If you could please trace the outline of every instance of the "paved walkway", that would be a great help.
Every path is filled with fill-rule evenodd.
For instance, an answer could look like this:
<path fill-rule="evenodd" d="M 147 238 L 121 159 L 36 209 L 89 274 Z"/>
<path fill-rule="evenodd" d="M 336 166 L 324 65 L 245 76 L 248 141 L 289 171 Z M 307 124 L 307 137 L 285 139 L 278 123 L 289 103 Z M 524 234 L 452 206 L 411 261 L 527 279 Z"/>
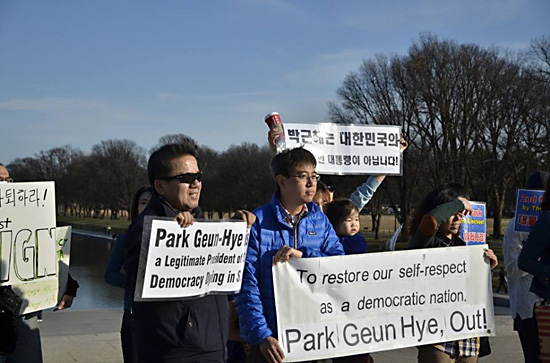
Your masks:
<path fill-rule="evenodd" d="M 70 310 L 44 313 L 41 329 L 44 359 L 45 363 L 67 363 L 71 362 L 100 363 L 122 362 L 119 333 L 122 316 L 122 309 Z M 503 307 L 496 307 L 497 336 L 490 338 L 493 353 L 489 356 L 481 359 L 480 362 L 507 362 L 518 363 L 523 362 L 520 343 L 516 333 L 512 329 L 512 321 L 508 314 L 508 309 Z M 416 348 L 408 348 L 383 352 L 373 353 L 376 363 L 416 362 Z"/>
<path fill-rule="evenodd" d="M 76 310 L 67 310 L 55 312 L 44 312 L 40 327 L 42 340 L 44 363 L 67 363 L 72 362 L 107 363 L 122 362 L 122 354 L 120 346 L 120 329 L 122 317 L 122 308 L 120 309 Z"/>

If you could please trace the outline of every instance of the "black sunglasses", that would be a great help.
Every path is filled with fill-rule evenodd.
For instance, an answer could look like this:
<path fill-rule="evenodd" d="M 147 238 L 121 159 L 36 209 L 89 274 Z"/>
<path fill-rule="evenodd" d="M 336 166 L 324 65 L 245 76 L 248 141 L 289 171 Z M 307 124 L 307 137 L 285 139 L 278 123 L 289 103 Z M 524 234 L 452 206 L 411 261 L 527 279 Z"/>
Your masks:
<path fill-rule="evenodd" d="M 176 180 L 180 182 L 181 183 L 186 183 L 190 184 L 197 180 L 200 182 L 202 177 L 202 172 L 200 171 L 196 173 L 185 173 L 173 176 L 160 177 L 156 179 L 165 180 Z"/>
<path fill-rule="evenodd" d="M 334 186 L 330 185 L 326 185 L 327 190 L 331 193 L 334 193 L 335 189 Z"/>

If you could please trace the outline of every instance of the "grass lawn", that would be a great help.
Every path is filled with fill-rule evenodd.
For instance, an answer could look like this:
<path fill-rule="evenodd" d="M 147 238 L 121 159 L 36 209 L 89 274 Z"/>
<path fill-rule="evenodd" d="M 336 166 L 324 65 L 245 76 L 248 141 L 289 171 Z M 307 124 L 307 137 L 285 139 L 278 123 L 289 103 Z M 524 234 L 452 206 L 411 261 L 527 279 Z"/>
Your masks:
<path fill-rule="evenodd" d="M 111 226 L 111 232 L 119 234 L 124 232 L 128 227 L 130 225 L 130 221 L 125 219 L 119 220 L 103 219 L 89 218 L 69 217 L 57 216 L 57 221 L 58 225 L 72 225 L 74 228 L 100 232 L 104 232 L 104 227 Z"/>
<path fill-rule="evenodd" d="M 124 219 L 120 220 L 68 217 L 57 216 L 58 225 L 71 225 L 75 228 L 84 229 L 103 233 L 106 226 L 111 226 L 111 233 L 121 234 L 130 226 L 130 221 Z M 367 238 L 370 253 L 379 251 L 380 245 L 384 243 L 395 231 L 394 226 L 399 226 L 395 220 L 394 215 L 382 215 L 380 230 L 378 241 L 373 239 L 373 233 L 371 229 L 372 224 L 370 215 L 361 215 L 360 218 L 363 235 Z M 499 264 L 493 271 L 493 287 L 498 286 L 498 272 L 501 267 L 504 267 L 504 261 L 502 253 L 502 240 L 489 240 L 488 243 L 498 257 Z M 487 235 L 492 234 L 493 219 L 487 219 Z M 407 242 L 398 242 L 395 250 L 405 250 Z M 510 220 L 506 219 L 503 222 L 502 232 L 503 234 Z"/>

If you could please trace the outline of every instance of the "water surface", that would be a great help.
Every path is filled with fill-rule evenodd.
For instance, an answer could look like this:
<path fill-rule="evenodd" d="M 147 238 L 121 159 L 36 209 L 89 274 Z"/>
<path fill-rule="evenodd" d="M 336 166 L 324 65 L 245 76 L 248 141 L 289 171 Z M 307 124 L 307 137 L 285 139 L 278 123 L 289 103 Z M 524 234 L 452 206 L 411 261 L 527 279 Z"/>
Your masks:
<path fill-rule="evenodd" d="M 114 244 L 114 240 L 92 237 L 82 236 L 72 233 L 70 264 L 70 272 L 73 278 L 77 280 L 80 286 L 73 304 L 72 309 L 87 309 L 118 308 L 123 309 L 123 300 L 124 290 L 107 284 L 103 278 L 105 266 L 107 262 L 112 248 Z"/>

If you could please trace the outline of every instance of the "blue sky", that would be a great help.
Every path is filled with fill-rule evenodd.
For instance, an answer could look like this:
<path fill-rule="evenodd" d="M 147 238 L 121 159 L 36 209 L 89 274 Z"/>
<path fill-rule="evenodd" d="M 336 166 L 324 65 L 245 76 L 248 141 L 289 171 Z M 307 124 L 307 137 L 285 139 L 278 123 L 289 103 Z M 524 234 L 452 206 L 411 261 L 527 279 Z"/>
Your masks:
<path fill-rule="evenodd" d="M 550 2 L 546 0 L 514 0 L 332 1 L 240 0 L 226 1 L 48 0 L 0 0 L 0 162 L 7 164 L 17 157 L 29 157 L 40 151 L 68 144 L 88 152 L 93 145 L 108 139 L 129 139 L 148 150 L 165 134 L 184 133 L 193 137 L 200 143 L 221 151 L 246 141 L 264 145 L 268 131 L 262 117 L 269 112 L 278 111 L 284 122 L 321 122 L 327 119 L 327 102 L 336 99 L 336 91 L 346 74 L 358 69 L 361 61 L 377 54 L 405 54 L 420 33 L 428 31 L 442 38 L 489 47 L 496 46 L 516 51 L 526 48 L 532 39 L 550 34 Z"/>

